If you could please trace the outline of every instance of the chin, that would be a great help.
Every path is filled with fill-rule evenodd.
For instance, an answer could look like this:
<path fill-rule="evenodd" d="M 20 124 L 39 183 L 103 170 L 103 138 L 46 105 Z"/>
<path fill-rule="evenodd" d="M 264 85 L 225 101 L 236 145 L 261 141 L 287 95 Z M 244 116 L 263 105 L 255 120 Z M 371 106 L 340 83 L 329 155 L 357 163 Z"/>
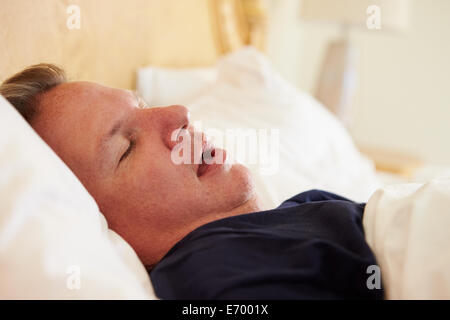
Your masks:
<path fill-rule="evenodd" d="M 253 180 L 249 169 L 244 165 L 237 163 L 233 163 L 230 167 L 226 168 L 204 177 L 203 183 L 206 193 L 203 199 L 203 208 L 214 208 L 215 211 L 227 212 L 245 204 L 247 202 L 256 196 Z"/>
<path fill-rule="evenodd" d="M 233 165 L 230 171 L 231 178 L 232 180 L 231 185 L 231 189 L 232 195 L 235 201 L 242 204 L 255 197 L 255 189 L 253 180 L 249 169 L 245 166 L 238 163 Z"/>

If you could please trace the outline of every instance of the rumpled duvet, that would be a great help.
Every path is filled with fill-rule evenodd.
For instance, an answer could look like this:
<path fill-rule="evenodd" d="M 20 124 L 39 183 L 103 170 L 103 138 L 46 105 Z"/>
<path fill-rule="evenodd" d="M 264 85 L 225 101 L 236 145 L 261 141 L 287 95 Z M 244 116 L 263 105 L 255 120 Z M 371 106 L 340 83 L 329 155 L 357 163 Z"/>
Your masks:
<path fill-rule="evenodd" d="M 450 177 L 443 177 L 424 184 L 404 184 L 388 186 L 378 190 L 371 196 L 365 208 L 363 223 L 367 242 L 375 254 L 380 267 L 386 299 L 450 299 Z"/>

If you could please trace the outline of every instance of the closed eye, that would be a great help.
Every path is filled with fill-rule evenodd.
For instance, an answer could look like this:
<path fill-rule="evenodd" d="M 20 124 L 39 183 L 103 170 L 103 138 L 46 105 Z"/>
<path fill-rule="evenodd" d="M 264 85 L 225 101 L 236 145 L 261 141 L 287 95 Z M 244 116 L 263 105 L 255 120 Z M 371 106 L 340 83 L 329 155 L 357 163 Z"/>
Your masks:
<path fill-rule="evenodd" d="M 119 162 L 120 163 L 127 158 L 133 149 L 135 145 L 135 141 L 134 140 L 130 140 L 130 141 L 129 145 L 127 149 L 123 154 L 120 159 Z"/>

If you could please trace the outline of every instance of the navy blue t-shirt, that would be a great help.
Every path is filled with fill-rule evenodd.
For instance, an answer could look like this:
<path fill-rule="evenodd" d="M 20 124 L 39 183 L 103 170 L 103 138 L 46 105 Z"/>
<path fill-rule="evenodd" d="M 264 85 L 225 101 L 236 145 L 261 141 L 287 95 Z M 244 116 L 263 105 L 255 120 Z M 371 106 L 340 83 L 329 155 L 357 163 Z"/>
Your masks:
<path fill-rule="evenodd" d="M 153 269 L 150 274 L 156 295 L 163 299 L 344 299 L 348 298 L 365 299 L 383 299 L 383 289 L 368 289 L 367 281 L 371 274 L 367 272 L 368 266 L 377 264 L 375 258 L 365 240 L 362 219 L 365 204 L 356 203 L 334 194 L 318 190 L 312 190 L 297 195 L 284 202 L 277 209 L 234 216 L 214 221 L 197 228 L 177 243 Z"/>

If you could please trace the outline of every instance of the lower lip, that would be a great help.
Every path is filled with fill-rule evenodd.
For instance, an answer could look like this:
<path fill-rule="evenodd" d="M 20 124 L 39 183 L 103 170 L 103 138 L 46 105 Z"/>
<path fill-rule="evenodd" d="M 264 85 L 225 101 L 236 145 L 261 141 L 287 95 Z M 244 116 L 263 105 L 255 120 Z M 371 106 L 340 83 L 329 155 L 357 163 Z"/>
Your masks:
<path fill-rule="evenodd" d="M 215 153 L 214 158 L 216 155 L 218 150 L 222 152 L 223 161 L 222 159 L 221 163 L 213 163 L 208 165 L 203 173 L 200 177 L 201 178 L 209 174 L 212 174 L 219 169 L 222 168 L 226 160 L 226 151 L 222 149 L 216 148 L 215 149 Z"/>

